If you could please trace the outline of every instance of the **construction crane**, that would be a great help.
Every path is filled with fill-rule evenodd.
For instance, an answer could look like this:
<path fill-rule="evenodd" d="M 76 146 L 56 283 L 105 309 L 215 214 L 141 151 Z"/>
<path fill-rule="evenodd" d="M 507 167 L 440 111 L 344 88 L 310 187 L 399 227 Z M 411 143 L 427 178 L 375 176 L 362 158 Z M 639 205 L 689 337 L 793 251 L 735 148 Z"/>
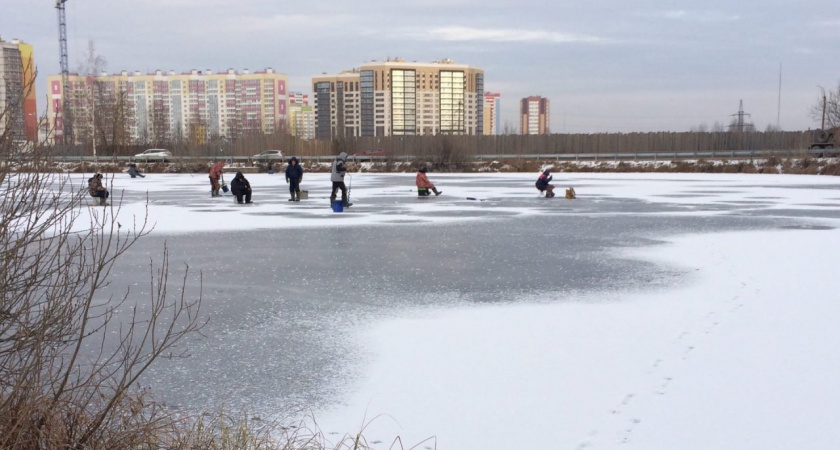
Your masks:
<path fill-rule="evenodd" d="M 73 143 L 73 137 L 72 120 L 69 102 L 69 93 L 70 89 L 69 84 L 69 63 L 67 43 L 65 3 L 69 0 L 56 0 L 56 8 L 58 12 L 59 42 L 61 75 L 62 79 L 62 100 L 61 104 L 62 128 L 62 139 L 64 144 Z"/>

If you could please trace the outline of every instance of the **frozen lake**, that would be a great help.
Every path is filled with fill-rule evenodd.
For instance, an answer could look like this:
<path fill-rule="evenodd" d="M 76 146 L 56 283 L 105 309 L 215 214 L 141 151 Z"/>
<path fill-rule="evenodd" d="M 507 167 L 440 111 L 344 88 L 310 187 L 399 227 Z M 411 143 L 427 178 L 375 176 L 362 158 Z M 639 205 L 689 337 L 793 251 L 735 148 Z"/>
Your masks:
<path fill-rule="evenodd" d="M 704 407 L 699 401 L 732 388 L 733 377 L 703 378 L 745 365 L 738 373 L 763 373 L 798 350 L 794 347 L 763 361 L 743 362 L 776 338 L 746 339 L 773 329 L 767 313 L 784 322 L 806 294 L 814 316 L 837 312 L 836 256 L 840 218 L 840 179 L 825 177 L 758 175 L 638 174 L 554 174 L 557 187 L 575 186 L 578 200 L 538 198 L 531 174 L 429 174 L 444 194 L 436 198 L 417 199 L 411 174 L 356 174 L 352 181 L 351 201 L 357 204 L 343 213 L 333 213 L 328 206 L 328 174 L 306 174 L 303 185 L 311 199 L 291 204 L 282 175 L 249 175 L 256 205 L 235 205 L 230 197 L 210 198 L 206 175 L 150 175 L 140 180 L 117 174 L 113 193 L 124 192 L 123 218 L 142 213 L 148 190 L 150 217 L 157 227 L 116 267 L 114 288 L 147 294 L 149 257 L 158 259 L 164 240 L 169 243 L 173 269 L 183 262 L 204 274 L 202 311 L 211 317 L 208 326 L 186 344 L 191 357 L 158 363 L 143 381 L 171 405 L 203 410 L 220 405 L 264 416 L 293 415 L 302 408 L 315 413 L 326 432 L 355 432 L 366 419 L 382 414 L 369 428 L 369 435 L 386 449 L 396 434 L 413 443 L 434 435 L 439 448 L 613 448 L 755 448 L 747 438 L 761 432 L 768 443 L 787 443 L 776 425 L 802 412 L 794 407 L 766 418 L 767 405 L 737 390 Z M 838 388 L 818 378 L 810 384 L 836 403 L 826 412 L 819 402 L 801 406 L 814 414 L 802 443 L 818 449 L 814 434 L 840 439 L 817 419 L 828 412 L 838 417 Z M 838 342 L 840 331 L 808 322 L 794 324 L 801 340 Z M 759 428 L 727 418 L 734 430 L 728 435 L 719 411 L 744 408 L 764 419 Z M 840 369 L 837 356 L 819 353 L 803 359 L 813 369 Z M 752 390 L 782 392 L 795 382 L 784 377 L 768 385 L 752 378 Z M 720 318 L 729 310 L 753 311 L 757 316 L 742 315 L 739 326 Z M 773 289 L 783 265 L 793 292 Z M 710 437 L 685 446 L 685 436 L 706 432 Z M 747 302 L 747 297 L 775 304 L 776 310 Z M 730 351 L 736 343 L 746 345 L 738 358 Z M 190 277 L 188 290 L 198 292 L 198 278 Z M 722 341 L 710 345 L 703 337 L 718 336 Z M 739 291 L 749 284 L 751 297 Z M 724 276 L 732 285 L 715 282 Z"/>

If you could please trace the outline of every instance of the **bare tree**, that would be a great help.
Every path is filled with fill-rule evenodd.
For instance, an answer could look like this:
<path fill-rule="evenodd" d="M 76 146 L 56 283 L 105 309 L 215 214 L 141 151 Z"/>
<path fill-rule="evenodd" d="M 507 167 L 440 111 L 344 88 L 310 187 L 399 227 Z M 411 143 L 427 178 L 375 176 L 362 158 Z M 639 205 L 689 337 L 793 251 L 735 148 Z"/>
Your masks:
<path fill-rule="evenodd" d="M 32 172 L 15 172 L 8 157 L 0 159 L 0 329 L 0 448 L 33 449 L 90 449 L 151 447 L 161 439 L 162 430 L 174 425 L 176 421 L 137 386 L 137 380 L 157 359 L 182 355 L 175 345 L 189 334 L 200 329 L 204 322 L 199 318 L 200 296 L 192 300 L 185 294 L 188 266 L 177 299 L 169 296 L 169 256 L 165 246 L 158 267 L 150 262 L 151 293 L 145 303 L 129 295 L 129 291 L 118 297 L 105 294 L 115 263 L 149 231 L 145 220 L 122 226 L 118 207 L 96 208 L 88 205 L 87 192 L 67 175 Z M 0 149 L 10 148 L 10 134 L 0 134 Z M 16 113 L 7 107 L 0 115 Z"/>
<path fill-rule="evenodd" d="M 80 141 L 96 145 L 102 152 L 113 153 L 119 148 L 125 147 L 131 144 L 130 126 L 134 118 L 134 111 L 125 85 L 115 80 L 104 80 L 101 76 L 107 67 L 107 60 L 101 55 L 97 54 L 94 42 L 89 40 L 83 63 L 79 69 L 79 73 L 86 75 L 86 80 L 89 88 L 82 97 L 76 99 L 76 103 L 84 105 L 83 109 L 77 107 L 76 122 Z"/>
<path fill-rule="evenodd" d="M 821 127 L 828 129 L 840 127 L 840 82 L 835 90 L 828 92 L 822 91 L 817 101 L 812 107 L 810 113 L 811 118 L 820 124 Z"/>
<path fill-rule="evenodd" d="M 139 377 L 156 359 L 180 354 L 174 347 L 182 338 L 203 326 L 198 316 L 200 299 L 188 300 L 183 289 L 176 300 L 169 299 L 169 261 L 166 247 L 159 268 L 150 267 L 152 290 L 145 306 L 131 299 L 128 292 L 120 298 L 106 297 L 102 291 L 110 283 L 113 266 L 148 230 L 145 222 L 125 227 L 118 221 L 119 208 L 93 209 L 87 205 L 86 193 L 66 175 L 5 173 L 0 202 L 0 244 L 4 256 L 0 262 L 0 404 L 0 448 L 127 448 L 148 438 L 150 430 L 168 423 L 172 419 L 135 387 Z M 127 320 L 116 317 L 120 308 L 129 311 Z M 89 224 L 84 218 L 91 211 Z"/>

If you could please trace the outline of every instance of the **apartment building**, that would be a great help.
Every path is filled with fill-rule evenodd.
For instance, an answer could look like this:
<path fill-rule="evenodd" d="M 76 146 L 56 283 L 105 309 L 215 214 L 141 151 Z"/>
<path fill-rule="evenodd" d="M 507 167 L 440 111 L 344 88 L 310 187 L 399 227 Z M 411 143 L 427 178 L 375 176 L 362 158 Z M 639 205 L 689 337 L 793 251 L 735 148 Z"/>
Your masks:
<path fill-rule="evenodd" d="M 38 138 L 38 117 L 36 100 L 35 73 L 33 46 L 16 39 L 5 41 L 0 36 L 0 135 L 7 135 L 12 141 L 20 143 L 27 142 L 36 142 Z"/>
<path fill-rule="evenodd" d="M 116 74 L 103 73 L 96 76 L 70 75 L 68 82 L 69 92 L 65 97 L 60 75 L 49 76 L 47 80 L 50 97 L 49 120 L 55 127 L 57 136 L 62 136 L 63 124 L 57 118 L 66 97 L 69 104 L 76 143 L 87 142 L 91 135 L 96 111 L 107 112 L 115 108 L 125 108 L 128 112 L 127 129 L 131 142 L 142 143 L 155 141 L 162 142 L 190 139 L 194 142 L 203 142 L 221 137 L 233 138 L 247 134 L 284 132 L 287 119 L 287 93 L 288 77 L 269 68 L 258 72 L 228 70 L 221 72 L 192 70 L 187 73 L 157 71 L 150 74 L 123 71 Z"/>
<path fill-rule="evenodd" d="M 486 92 L 484 95 L 484 101 L 483 106 L 484 110 L 483 115 L 483 131 L 485 135 L 496 135 L 501 133 L 500 122 L 500 93 L 494 93 Z"/>
<path fill-rule="evenodd" d="M 303 139 L 315 139 L 315 114 L 314 107 L 309 105 L 309 96 L 302 93 L 294 92 L 289 94 L 288 119 L 288 130 L 290 135 Z"/>
<path fill-rule="evenodd" d="M 530 96 L 521 100 L 520 107 L 520 134 L 550 134 L 549 126 L 550 114 L 549 99 L 538 96 Z"/>
<path fill-rule="evenodd" d="M 408 62 L 400 58 L 366 63 L 355 69 L 343 71 L 338 74 L 316 76 L 312 78 L 316 123 L 316 139 L 328 139 L 334 137 L 455 134 L 483 134 L 484 70 L 445 59 L 429 63 Z"/>

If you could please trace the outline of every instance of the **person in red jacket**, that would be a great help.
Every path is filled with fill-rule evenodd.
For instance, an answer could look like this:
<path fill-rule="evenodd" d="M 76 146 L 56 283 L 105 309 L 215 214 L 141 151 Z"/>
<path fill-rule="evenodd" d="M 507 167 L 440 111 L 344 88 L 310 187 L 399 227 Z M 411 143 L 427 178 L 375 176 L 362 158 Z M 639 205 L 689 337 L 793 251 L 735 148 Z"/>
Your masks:
<path fill-rule="evenodd" d="M 430 195 L 430 190 L 435 193 L 436 196 L 441 194 L 443 192 L 437 190 L 434 184 L 429 181 L 426 175 L 427 170 L 425 166 L 420 168 L 416 176 L 416 184 L 418 191 L 418 196 L 422 197 Z"/>
<path fill-rule="evenodd" d="M 218 192 L 221 188 L 219 181 L 222 174 L 222 170 L 225 165 L 223 161 L 220 161 L 211 166 L 209 173 L 209 175 L 211 186 L 211 197 L 216 197 L 222 195 Z"/>

